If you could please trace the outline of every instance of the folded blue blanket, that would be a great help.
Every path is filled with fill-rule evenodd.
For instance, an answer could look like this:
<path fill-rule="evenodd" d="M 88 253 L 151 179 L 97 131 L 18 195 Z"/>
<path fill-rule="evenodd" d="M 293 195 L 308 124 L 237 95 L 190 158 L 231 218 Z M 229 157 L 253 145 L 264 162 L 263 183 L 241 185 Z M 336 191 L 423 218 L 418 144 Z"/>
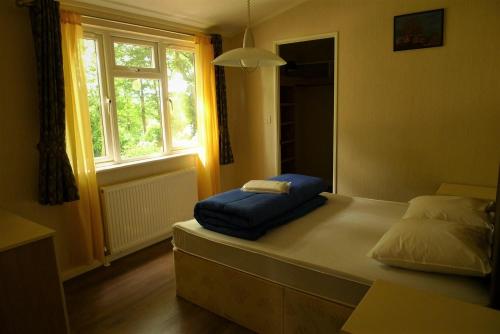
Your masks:
<path fill-rule="evenodd" d="M 220 229 L 224 228 L 232 230 L 246 230 L 259 227 L 261 229 L 266 229 L 264 224 L 272 225 L 274 221 L 283 221 L 289 214 L 292 210 L 296 209 L 303 204 L 311 200 L 326 189 L 324 181 L 320 178 L 296 174 L 284 174 L 270 179 L 274 180 L 291 182 L 290 190 L 288 194 L 274 194 L 254 193 L 244 192 L 238 189 L 219 194 L 197 203 L 194 212 L 194 216 L 201 225 L 208 228 L 216 226 Z M 319 203 L 322 199 L 315 199 L 314 203 Z M 295 218 L 287 218 L 287 221 Z"/>
<path fill-rule="evenodd" d="M 268 230 L 287 223 L 303 216 L 321 206 L 327 201 L 327 198 L 318 195 L 284 214 L 269 221 L 253 227 L 247 228 L 235 227 L 222 223 L 216 219 L 208 219 L 200 223 L 204 228 L 220 233 L 232 236 L 249 240 L 256 240 L 265 234 Z"/>

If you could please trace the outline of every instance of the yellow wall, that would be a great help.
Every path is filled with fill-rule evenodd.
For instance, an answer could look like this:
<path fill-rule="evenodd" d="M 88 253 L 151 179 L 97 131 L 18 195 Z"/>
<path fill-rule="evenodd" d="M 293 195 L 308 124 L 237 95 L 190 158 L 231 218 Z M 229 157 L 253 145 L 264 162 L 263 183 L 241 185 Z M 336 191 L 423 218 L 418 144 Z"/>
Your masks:
<path fill-rule="evenodd" d="M 222 191 L 240 187 L 247 181 L 247 176 L 251 174 L 249 168 L 251 165 L 250 157 L 246 154 L 246 148 L 250 143 L 250 130 L 246 125 L 250 116 L 246 108 L 245 79 L 245 74 L 239 69 L 235 68 L 225 67 L 226 77 L 228 108 L 228 124 L 234 160 L 234 164 L 224 165 L 221 166 L 221 187 Z M 235 48 L 241 47 L 241 36 L 230 39 L 224 39 L 223 43 L 224 51 Z"/>
<path fill-rule="evenodd" d="M 346 194 L 392 200 L 406 200 L 418 194 L 434 192 L 442 181 L 481 185 L 495 185 L 498 166 L 500 159 L 500 1 L 490 0 L 373 0 L 341 0 L 313 1 L 305 3 L 253 28 L 257 47 L 274 50 L 273 41 L 334 32 L 339 33 L 338 111 L 338 192 Z M 239 110 L 230 109 L 229 114 L 247 112 L 246 134 L 236 132 L 240 143 L 239 152 L 250 162 L 243 179 L 269 176 L 275 174 L 276 137 L 274 81 L 274 70 L 266 68 L 246 75 L 246 107 Z M 397 52 L 392 51 L 393 17 L 396 15 L 445 7 L 445 47 Z M 263 123 L 266 115 L 272 115 L 274 121 L 270 125 Z"/>
<path fill-rule="evenodd" d="M 71 253 L 71 249 L 81 242 L 81 233 L 71 221 L 67 219 L 66 212 L 67 205 L 50 207 L 42 206 L 37 203 L 38 161 L 38 152 L 36 148 L 39 133 L 38 126 L 36 71 L 34 50 L 31 34 L 28 9 L 16 7 L 15 1 L 0 1 L 0 39 L 3 43 L 0 53 L 0 73 L 2 73 L 0 83 L 0 154 L 1 158 L 0 177 L 0 207 L 56 230 L 56 250 L 61 269 L 65 273 L 75 272 L 88 265 Z M 98 173 L 99 185 L 110 184 L 195 166 L 193 155 L 153 162 L 148 164 L 125 167 L 112 171 L 105 171 Z"/>

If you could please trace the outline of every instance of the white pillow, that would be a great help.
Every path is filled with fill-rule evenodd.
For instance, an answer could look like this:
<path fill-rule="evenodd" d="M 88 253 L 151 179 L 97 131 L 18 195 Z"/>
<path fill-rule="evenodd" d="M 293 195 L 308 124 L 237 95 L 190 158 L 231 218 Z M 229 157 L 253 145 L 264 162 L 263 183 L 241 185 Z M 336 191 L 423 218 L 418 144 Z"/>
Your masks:
<path fill-rule="evenodd" d="M 488 216 L 485 210 L 489 202 L 487 201 L 476 199 L 453 196 L 439 196 L 434 195 L 430 196 L 419 196 L 409 201 L 410 204 L 402 219 L 437 219 L 449 221 L 453 221 L 466 224 L 479 225 L 490 224 Z"/>
<path fill-rule="evenodd" d="M 490 230 L 483 226 L 463 224 L 443 220 L 431 219 L 407 219 L 401 220 L 390 228 L 367 255 L 385 264 L 415 270 L 473 276 L 484 276 L 491 272 L 489 257 L 490 248 L 489 241 Z"/>
<path fill-rule="evenodd" d="M 246 192 L 267 193 L 281 194 L 285 193 L 289 193 L 290 188 L 291 186 L 291 182 L 284 181 L 268 180 L 251 180 L 242 186 L 241 190 Z"/>

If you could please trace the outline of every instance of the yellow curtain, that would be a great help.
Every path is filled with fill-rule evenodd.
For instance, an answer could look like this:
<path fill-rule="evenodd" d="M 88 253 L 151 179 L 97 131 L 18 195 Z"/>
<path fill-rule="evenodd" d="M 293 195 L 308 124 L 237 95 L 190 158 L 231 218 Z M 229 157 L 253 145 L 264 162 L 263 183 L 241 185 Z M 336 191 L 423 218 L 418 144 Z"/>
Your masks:
<path fill-rule="evenodd" d="M 65 91 L 66 131 L 67 153 L 73 168 L 80 196 L 80 200 L 71 205 L 67 206 L 69 218 L 68 224 L 78 224 L 73 228 L 78 231 L 79 239 L 72 249 L 68 250 L 71 254 L 73 259 L 90 263 L 96 260 L 104 261 L 104 251 L 103 232 L 99 196 L 94 163 L 89 112 L 84 67 L 82 56 L 82 42 L 83 34 L 80 15 L 71 12 L 61 11 L 61 34 Z"/>
<path fill-rule="evenodd" d="M 197 119 L 198 129 L 198 135 L 200 146 L 197 162 L 198 182 L 198 195 L 200 200 L 220 192 L 219 150 L 218 135 L 218 127 L 215 82 L 215 71 L 212 62 L 214 58 L 213 49 L 208 36 L 195 36 L 196 53 L 195 64 L 196 64 L 198 105 L 197 107 L 198 115 Z"/>

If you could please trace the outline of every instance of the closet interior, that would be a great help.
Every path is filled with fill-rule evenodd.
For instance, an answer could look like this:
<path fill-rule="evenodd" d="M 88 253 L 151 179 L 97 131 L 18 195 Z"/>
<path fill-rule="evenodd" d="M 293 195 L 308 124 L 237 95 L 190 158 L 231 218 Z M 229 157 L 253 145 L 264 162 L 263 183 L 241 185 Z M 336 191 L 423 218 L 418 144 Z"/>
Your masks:
<path fill-rule="evenodd" d="M 328 191 L 332 191 L 334 172 L 334 150 L 334 96 L 335 45 L 333 37 L 279 45 L 279 55 L 288 62 L 281 67 L 279 73 L 280 95 L 280 111 L 279 120 L 281 173 L 297 173 L 321 177 L 328 183 Z"/>

